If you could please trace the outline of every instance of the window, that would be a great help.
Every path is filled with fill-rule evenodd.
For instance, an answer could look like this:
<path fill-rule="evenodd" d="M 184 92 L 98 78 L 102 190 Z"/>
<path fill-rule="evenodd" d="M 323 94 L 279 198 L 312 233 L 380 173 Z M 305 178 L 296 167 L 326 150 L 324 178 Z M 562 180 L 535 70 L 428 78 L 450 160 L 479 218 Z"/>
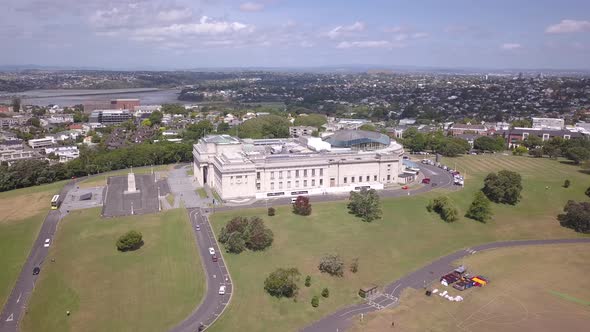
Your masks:
<path fill-rule="evenodd" d="M 522 134 L 522 136 L 523 140 L 527 138 L 528 138 L 529 134 L 529 133 L 526 132 Z"/>
<path fill-rule="evenodd" d="M 377 181 L 377 175 L 374 175 L 374 181 Z"/>
<path fill-rule="evenodd" d="M 323 176 L 323 168 L 320 168 L 319 171 L 319 175 L 322 176 Z"/>
<path fill-rule="evenodd" d="M 291 181 L 287 181 L 287 188 L 291 188 Z"/>
<path fill-rule="evenodd" d="M 343 183 L 347 183 L 347 177 L 344 177 L 343 179 Z"/>
<path fill-rule="evenodd" d="M 315 179 L 312 179 L 311 181 L 311 185 L 314 186 L 315 186 Z"/>
<path fill-rule="evenodd" d="M 279 189 L 283 189 L 283 182 L 279 182 Z"/>
<path fill-rule="evenodd" d="M 299 180 L 296 180 L 295 183 L 295 185 L 298 189 L 299 185 Z"/>
<path fill-rule="evenodd" d="M 303 171 L 303 176 L 306 177 L 307 177 L 307 169 Z"/>
<path fill-rule="evenodd" d="M 303 186 L 306 187 L 307 187 L 307 180 L 304 180 L 303 182 Z"/>
<path fill-rule="evenodd" d="M 550 136 L 550 134 L 543 134 L 542 140 L 544 141 L 549 140 Z"/>
<path fill-rule="evenodd" d="M 234 178 L 232 175 L 230 178 L 230 184 L 233 184 L 234 182 Z"/>
<path fill-rule="evenodd" d="M 564 139 L 568 140 L 569 139 L 571 138 L 571 135 L 564 135 Z"/>
<path fill-rule="evenodd" d="M 370 180 L 370 176 L 366 176 L 366 182 L 369 182 Z"/>
<path fill-rule="evenodd" d="M 355 177 L 353 177 L 355 176 L 351 177 L 351 183 L 354 183 L 355 181 Z"/>
<path fill-rule="evenodd" d="M 311 172 L 311 176 L 314 177 L 315 175 L 315 169 L 312 169 Z"/>
<path fill-rule="evenodd" d="M 323 179 L 319 179 L 319 185 L 322 186 L 323 184 Z"/>
<path fill-rule="evenodd" d="M 279 171 L 279 179 L 282 179 L 283 177 L 283 171 Z"/>
<path fill-rule="evenodd" d="M 388 174 L 387 176 L 387 180 L 390 181 L 391 179 L 391 175 Z"/>
<path fill-rule="evenodd" d="M 289 171 L 291 170 L 287 171 L 287 178 L 291 178 L 291 171 Z"/>
<path fill-rule="evenodd" d="M 257 180 L 260 180 L 261 176 L 261 173 L 259 172 L 257 172 Z"/>
<path fill-rule="evenodd" d="M 295 177 L 298 178 L 299 176 L 299 170 L 296 170 L 295 173 Z"/>
<path fill-rule="evenodd" d="M 270 177 L 272 181 L 274 178 L 274 172 L 269 173 L 271 174 L 271 177 Z"/>
<path fill-rule="evenodd" d="M 271 182 L 270 185 L 270 189 L 273 190 L 274 190 L 274 182 Z"/>

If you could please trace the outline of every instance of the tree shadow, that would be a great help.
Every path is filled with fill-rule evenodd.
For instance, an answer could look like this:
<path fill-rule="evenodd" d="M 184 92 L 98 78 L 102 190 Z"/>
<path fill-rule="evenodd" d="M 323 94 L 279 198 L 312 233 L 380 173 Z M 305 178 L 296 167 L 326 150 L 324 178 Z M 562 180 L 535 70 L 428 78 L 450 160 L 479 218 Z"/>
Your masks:
<path fill-rule="evenodd" d="M 138 250 L 144 245 L 144 241 L 142 239 L 141 242 L 134 246 L 130 248 L 127 248 L 122 250 L 118 248 L 117 247 L 118 251 L 123 252 L 129 252 Z"/>

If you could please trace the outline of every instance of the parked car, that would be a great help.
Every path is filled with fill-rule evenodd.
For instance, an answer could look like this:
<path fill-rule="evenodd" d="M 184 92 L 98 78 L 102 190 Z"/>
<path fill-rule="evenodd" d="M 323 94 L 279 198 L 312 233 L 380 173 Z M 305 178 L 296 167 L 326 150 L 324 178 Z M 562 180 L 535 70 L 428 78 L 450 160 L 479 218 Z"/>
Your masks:
<path fill-rule="evenodd" d="M 219 289 L 219 295 L 225 295 L 226 290 L 226 286 L 225 285 L 221 285 Z"/>
<path fill-rule="evenodd" d="M 47 238 L 44 243 L 44 247 L 49 247 L 50 245 L 50 240 L 51 239 Z"/>
<path fill-rule="evenodd" d="M 40 268 L 38 267 L 34 267 L 33 271 L 33 275 L 38 275 L 40 272 Z"/>
<path fill-rule="evenodd" d="M 406 190 L 410 188 L 406 185 L 405 185 L 401 187 L 403 190 Z"/>
<path fill-rule="evenodd" d="M 431 180 L 430 178 L 424 178 L 423 180 L 422 178 L 422 183 L 425 184 L 430 184 Z"/>
<path fill-rule="evenodd" d="M 217 262 L 218 260 L 217 256 L 214 254 L 212 256 L 212 260 L 213 262 Z"/>
<path fill-rule="evenodd" d="M 209 248 L 209 252 L 211 255 L 215 255 L 215 251 L 213 247 L 211 247 Z"/>

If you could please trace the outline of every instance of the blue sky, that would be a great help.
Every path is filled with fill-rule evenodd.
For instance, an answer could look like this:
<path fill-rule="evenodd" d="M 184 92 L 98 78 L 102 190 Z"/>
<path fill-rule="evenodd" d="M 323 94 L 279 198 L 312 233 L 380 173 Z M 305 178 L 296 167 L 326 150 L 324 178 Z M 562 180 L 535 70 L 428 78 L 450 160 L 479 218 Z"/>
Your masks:
<path fill-rule="evenodd" d="M 6 0 L 0 13 L 0 44 L 4 46 L 0 56 L 0 65 L 32 64 L 58 66 L 86 66 L 112 68 L 160 68 L 165 69 L 215 67 L 297 67 L 363 64 L 385 66 L 590 69 L 590 1 L 586 0 L 388 0 L 343 1 L 325 0 L 254 0 L 250 1 L 206 0 Z"/>

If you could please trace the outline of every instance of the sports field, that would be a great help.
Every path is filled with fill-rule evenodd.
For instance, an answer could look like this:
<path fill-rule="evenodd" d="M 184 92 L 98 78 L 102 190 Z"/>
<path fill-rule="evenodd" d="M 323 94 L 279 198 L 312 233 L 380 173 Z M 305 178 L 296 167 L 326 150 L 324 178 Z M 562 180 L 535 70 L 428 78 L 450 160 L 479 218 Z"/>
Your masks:
<path fill-rule="evenodd" d="M 99 209 L 74 211 L 61 222 L 36 286 L 21 326 L 21 331 L 165 331 L 184 319 L 200 301 L 205 287 L 201 265 L 186 211 L 182 209 L 174 209 L 158 214 L 106 219 L 99 219 Z M 116 250 L 115 243 L 119 236 L 132 229 L 142 232 L 145 244 L 140 250 L 122 253 Z M 69 317 L 65 314 L 68 309 L 72 312 Z"/>
<path fill-rule="evenodd" d="M 462 261 L 471 270 L 483 274 L 491 280 L 488 286 L 481 288 L 474 288 L 461 292 L 438 284 L 435 288 L 448 290 L 452 296 L 461 295 L 466 299 L 462 302 L 451 302 L 438 296 L 426 297 L 423 290 L 412 290 L 403 294 L 399 307 L 366 315 L 364 321 L 357 320 L 351 332 L 404 331 L 469 331 L 493 332 L 498 331 L 509 332 L 532 331 L 544 332 L 557 331 L 585 331 L 590 323 L 590 280 L 580 277 L 590 274 L 590 245 L 586 244 L 544 246 L 498 249 L 473 255 Z M 395 325 L 392 329 L 392 321 Z"/>
<path fill-rule="evenodd" d="M 58 193 L 65 183 L 63 181 L 51 184 L 26 188 L 0 193 L 0 265 L 1 269 L 0 276 L 0 306 L 3 306 L 15 282 L 30 251 L 32 245 L 38 234 L 43 221 L 50 208 L 50 202 L 53 195 Z"/>
<path fill-rule="evenodd" d="M 359 288 L 371 283 L 382 285 L 393 281 L 430 261 L 459 249 L 486 242 L 513 239 L 562 238 L 582 236 L 560 226 L 555 218 L 568 199 L 585 199 L 584 191 L 590 183 L 590 176 L 579 171 L 577 167 L 551 160 L 508 156 L 468 156 L 450 160 L 463 172 L 467 170 L 466 189 L 451 193 L 440 191 L 422 195 L 383 200 L 383 219 L 369 224 L 364 223 L 348 214 L 344 202 L 313 204 L 313 213 L 309 218 L 292 215 L 288 206 L 278 207 L 276 216 L 267 218 L 265 209 L 249 209 L 214 214 L 212 220 L 216 233 L 233 216 L 260 215 L 275 234 L 275 240 L 271 248 L 264 252 L 256 253 L 246 252 L 239 255 L 225 255 L 236 289 L 231 305 L 211 331 L 227 331 L 236 326 L 249 331 L 294 331 L 339 308 L 359 300 L 356 294 Z M 430 199 L 441 193 L 447 195 L 459 208 L 461 216 L 465 213 L 476 190 L 480 189 L 487 171 L 497 171 L 505 168 L 520 172 L 523 176 L 524 186 L 522 202 L 515 206 L 493 206 L 495 217 L 491 222 L 484 224 L 463 218 L 453 224 L 446 224 L 435 215 L 427 213 L 425 207 Z M 296 301 L 286 299 L 278 300 L 267 295 L 263 289 L 264 278 L 278 267 L 296 267 L 302 272 L 302 279 L 308 274 L 312 276 L 312 287 L 304 288 L 302 280 L 300 293 Z M 337 251 L 348 263 L 355 257 L 359 257 L 359 272 L 355 274 L 347 272 L 343 278 L 333 278 L 319 273 L 317 265 L 321 256 Z M 330 288 L 330 298 L 321 300 L 318 309 L 310 306 L 311 297 L 320 293 L 323 287 Z M 573 185 L 567 189 L 560 186 L 567 177 Z"/>

